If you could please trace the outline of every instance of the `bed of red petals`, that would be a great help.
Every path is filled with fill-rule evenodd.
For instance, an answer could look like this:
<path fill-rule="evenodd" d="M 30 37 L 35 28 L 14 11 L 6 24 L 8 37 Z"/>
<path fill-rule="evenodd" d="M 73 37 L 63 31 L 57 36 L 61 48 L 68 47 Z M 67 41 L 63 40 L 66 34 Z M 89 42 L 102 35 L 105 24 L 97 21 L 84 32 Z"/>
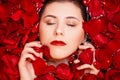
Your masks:
<path fill-rule="evenodd" d="M 56 67 L 52 65 L 48 66 L 44 60 L 40 58 L 37 59 L 37 61 L 33 62 L 33 65 L 35 70 L 35 74 L 39 76 L 34 80 L 56 80 L 54 79 L 63 80 L 81 80 L 82 77 L 82 80 L 120 80 L 120 0 L 83 0 L 84 4 L 86 5 L 88 10 L 91 17 L 90 21 L 83 23 L 85 31 L 90 37 L 92 42 L 96 49 L 95 53 L 95 57 L 96 61 L 94 63 L 93 60 L 93 52 L 89 49 L 85 50 L 81 55 L 75 55 L 79 52 L 75 52 L 73 56 L 70 56 L 68 64 L 69 63 L 71 65 L 64 64 L 60 64 Z M 38 40 L 38 33 L 39 17 L 38 12 L 39 12 L 42 5 L 43 0 L 0 0 L 0 80 L 19 80 L 18 62 L 20 57 L 21 52 L 26 42 L 29 42 L 33 41 Z M 93 64 L 96 68 L 100 70 L 100 71 L 98 75 L 88 74 L 84 74 L 84 70 L 77 70 L 76 67 L 86 63 L 89 64 Z M 48 48 L 44 46 L 41 50 L 45 51 L 44 54 L 47 58 L 49 56 L 48 52 Z M 76 58 L 80 59 L 82 63 L 76 64 L 72 63 Z M 39 51 L 37 48 L 36 51 L 38 50 Z M 83 76 L 81 77 L 78 76 Z"/>

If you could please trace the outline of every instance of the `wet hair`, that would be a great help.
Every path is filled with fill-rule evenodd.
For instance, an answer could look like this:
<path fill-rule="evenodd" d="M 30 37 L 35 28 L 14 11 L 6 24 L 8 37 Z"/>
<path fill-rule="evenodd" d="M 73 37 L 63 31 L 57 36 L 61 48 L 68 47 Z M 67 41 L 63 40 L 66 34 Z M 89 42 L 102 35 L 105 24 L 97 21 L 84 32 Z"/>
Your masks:
<path fill-rule="evenodd" d="M 88 21 L 89 19 L 89 18 L 88 14 L 86 10 L 86 6 L 83 4 L 82 0 L 45 0 L 43 3 L 43 5 L 39 13 L 39 14 L 41 20 L 41 17 L 47 5 L 54 2 L 62 2 L 60 3 L 65 2 L 69 2 L 74 4 L 78 7 L 80 8 L 82 15 L 82 16 L 84 20 L 84 21 Z M 67 6 L 66 5 L 66 7 L 67 7 Z"/>

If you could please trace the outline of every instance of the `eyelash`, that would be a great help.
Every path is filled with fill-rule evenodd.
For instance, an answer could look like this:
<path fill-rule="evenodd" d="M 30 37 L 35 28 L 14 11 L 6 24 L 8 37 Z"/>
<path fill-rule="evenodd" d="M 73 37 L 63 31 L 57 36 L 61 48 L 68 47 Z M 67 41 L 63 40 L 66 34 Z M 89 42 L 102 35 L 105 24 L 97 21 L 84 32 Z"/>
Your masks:
<path fill-rule="evenodd" d="M 49 25 L 54 25 L 56 23 L 52 23 L 49 22 L 45 24 Z"/>
<path fill-rule="evenodd" d="M 75 27 L 77 25 L 73 24 L 67 24 L 68 26 Z"/>

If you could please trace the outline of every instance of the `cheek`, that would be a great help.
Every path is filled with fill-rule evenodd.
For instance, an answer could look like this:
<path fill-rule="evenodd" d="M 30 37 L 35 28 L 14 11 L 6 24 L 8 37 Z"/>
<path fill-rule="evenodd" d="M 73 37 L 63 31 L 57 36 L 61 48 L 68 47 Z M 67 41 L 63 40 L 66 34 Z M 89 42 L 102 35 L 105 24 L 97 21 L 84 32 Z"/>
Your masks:
<path fill-rule="evenodd" d="M 46 28 L 42 26 L 40 26 L 39 31 L 40 39 L 41 43 L 45 45 L 49 43 L 52 33 L 52 31 L 48 28 Z"/>
<path fill-rule="evenodd" d="M 83 30 L 79 30 L 81 31 L 75 31 L 78 33 L 74 33 L 71 37 L 71 40 L 70 40 L 72 44 L 70 45 L 79 45 L 83 42 L 84 38 L 84 34 L 85 35 Z"/>

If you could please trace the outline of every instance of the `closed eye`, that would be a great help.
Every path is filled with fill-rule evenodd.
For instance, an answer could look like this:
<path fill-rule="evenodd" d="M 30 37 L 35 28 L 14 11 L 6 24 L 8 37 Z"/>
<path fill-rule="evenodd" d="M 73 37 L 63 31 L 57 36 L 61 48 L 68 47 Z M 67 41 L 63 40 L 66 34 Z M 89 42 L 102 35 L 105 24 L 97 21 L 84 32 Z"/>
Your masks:
<path fill-rule="evenodd" d="M 49 25 L 54 25 L 56 23 L 52 23 L 49 22 L 45 24 Z"/>

